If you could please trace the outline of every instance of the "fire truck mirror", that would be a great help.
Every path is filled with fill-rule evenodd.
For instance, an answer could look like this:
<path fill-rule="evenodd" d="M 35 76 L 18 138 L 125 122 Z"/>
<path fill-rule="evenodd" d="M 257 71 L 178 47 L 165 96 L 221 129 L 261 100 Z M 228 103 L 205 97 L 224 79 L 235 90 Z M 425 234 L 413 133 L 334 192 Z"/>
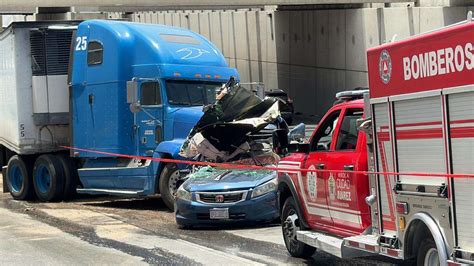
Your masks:
<path fill-rule="evenodd" d="M 358 130 L 359 130 L 367 134 L 370 134 L 372 130 L 372 120 L 370 119 L 364 118 L 366 119 L 363 118 L 359 119 L 356 121 L 357 125 Z"/>
<path fill-rule="evenodd" d="M 290 143 L 288 146 L 288 152 L 291 153 L 302 153 L 309 154 L 310 150 L 310 144 L 308 143 Z"/>

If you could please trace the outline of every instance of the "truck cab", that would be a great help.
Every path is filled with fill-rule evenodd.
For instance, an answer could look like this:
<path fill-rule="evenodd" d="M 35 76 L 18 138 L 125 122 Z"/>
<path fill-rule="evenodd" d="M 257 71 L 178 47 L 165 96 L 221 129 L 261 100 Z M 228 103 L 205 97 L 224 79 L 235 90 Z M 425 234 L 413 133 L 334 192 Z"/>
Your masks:
<path fill-rule="evenodd" d="M 81 148 L 71 150 L 71 156 L 79 159 L 78 172 L 82 187 L 78 189 L 79 193 L 142 196 L 160 193 L 167 206 L 173 209 L 174 199 L 173 194 L 180 182 L 178 171 L 182 166 L 175 164 L 164 164 L 150 159 L 157 158 L 179 159 L 178 152 L 185 138 L 202 115 L 202 106 L 215 102 L 216 91 L 232 76 L 239 78 L 236 70 L 228 66 L 221 52 L 211 43 L 200 35 L 185 29 L 159 25 L 97 20 L 91 20 L 80 23 L 73 39 L 70 78 L 70 87 L 72 148 Z M 125 159 L 122 155 L 141 156 L 141 159 Z"/>
<path fill-rule="evenodd" d="M 364 102 L 360 100 L 350 100 L 334 105 L 321 120 L 309 140 L 309 148 L 307 153 L 293 153 L 279 162 L 279 167 L 283 168 L 306 169 L 318 170 L 318 172 L 300 171 L 285 171 L 279 173 L 280 206 L 282 206 L 282 217 L 284 225 L 284 230 L 291 230 L 293 221 L 298 218 L 300 227 L 309 230 L 322 231 L 336 236 L 343 237 L 361 234 L 370 227 L 370 214 L 369 207 L 365 202 L 365 197 L 369 194 L 368 176 L 363 174 L 353 174 L 349 171 L 367 171 L 367 157 L 366 134 L 357 129 L 357 121 L 363 117 L 364 111 Z M 290 231 L 286 231 L 285 238 L 287 246 L 292 244 Z M 303 217 L 296 217 L 300 213 Z"/>

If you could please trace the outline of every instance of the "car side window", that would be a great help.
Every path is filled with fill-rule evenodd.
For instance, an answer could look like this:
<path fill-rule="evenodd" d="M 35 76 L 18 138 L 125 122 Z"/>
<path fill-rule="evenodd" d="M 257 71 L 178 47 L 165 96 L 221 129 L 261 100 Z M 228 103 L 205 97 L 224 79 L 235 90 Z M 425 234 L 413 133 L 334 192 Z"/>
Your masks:
<path fill-rule="evenodd" d="M 359 131 L 357 129 L 357 120 L 361 118 L 363 114 L 363 109 L 347 109 L 344 115 L 340 128 L 336 144 L 335 150 L 355 150 L 357 145 Z"/>
<path fill-rule="evenodd" d="M 330 114 L 322 123 L 319 127 L 313 138 L 311 142 L 311 151 L 328 151 L 330 148 L 335 130 L 338 120 L 340 113 L 340 109 Z"/>
<path fill-rule="evenodd" d="M 141 94 L 140 101 L 141 105 L 161 105 L 162 103 L 161 98 L 160 87 L 158 82 L 146 82 L 141 84 Z"/>

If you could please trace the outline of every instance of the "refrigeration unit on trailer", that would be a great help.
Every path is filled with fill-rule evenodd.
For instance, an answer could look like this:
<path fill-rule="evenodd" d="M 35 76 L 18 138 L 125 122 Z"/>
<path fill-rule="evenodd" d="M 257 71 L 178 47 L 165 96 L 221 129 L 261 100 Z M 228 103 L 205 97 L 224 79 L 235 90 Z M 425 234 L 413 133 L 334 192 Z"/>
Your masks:
<path fill-rule="evenodd" d="M 0 35 L 0 115 L 3 119 L 0 129 L 0 163 L 8 166 L 3 169 L 6 189 L 17 199 L 31 198 L 35 194 L 41 200 L 59 200 L 77 191 L 81 193 L 132 196 L 143 196 L 160 193 L 167 206 L 173 209 L 174 199 L 173 194 L 180 184 L 179 164 L 166 164 L 146 159 L 166 157 L 177 159 L 180 147 L 189 132 L 202 115 L 202 106 L 214 102 L 217 90 L 233 76 L 238 79 L 236 69 L 229 68 L 221 52 L 211 43 L 200 35 L 185 29 L 160 25 L 100 20 L 92 20 L 81 22 L 14 22 Z M 146 157 L 142 160 L 122 158 L 117 153 Z M 80 148 L 107 153 L 105 154 L 81 150 L 66 151 L 64 147 Z"/>
<path fill-rule="evenodd" d="M 314 247 L 341 257 L 363 256 L 374 253 L 398 259 L 415 261 L 420 265 L 474 264 L 474 216 L 472 210 L 474 203 L 474 99 L 474 23 L 468 15 L 468 21 L 400 41 L 386 44 L 367 50 L 370 93 L 365 95 L 365 101 L 353 100 L 333 106 L 319 124 L 311 139 L 307 154 L 295 153 L 280 161 L 279 167 L 321 169 L 347 172 L 320 172 L 316 173 L 285 171 L 280 172 L 280 203 L 282 207 L 282 223 L 285 242 L 290 253 L 295 256 L 305 256 L 314 252 Z M 352 169 L 377 173 L 366 175 L 351 173 Z M 359 132 L 353 131 L 356 119 Z M 364 199 L 370 208 L 361 204 Z M 364 117 L 356 111 L 364 111 Z M 360 146 L 361 141 L 366 148 Z"/>

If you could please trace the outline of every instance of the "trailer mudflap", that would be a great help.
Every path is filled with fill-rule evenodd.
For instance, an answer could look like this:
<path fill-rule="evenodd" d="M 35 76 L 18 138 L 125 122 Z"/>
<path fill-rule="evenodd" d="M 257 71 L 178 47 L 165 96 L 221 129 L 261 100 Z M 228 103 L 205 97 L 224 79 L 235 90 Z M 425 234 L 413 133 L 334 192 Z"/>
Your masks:
<path fill-rule="evenodd" d="M 3 189 L 3 193 L 7 193 L 9 192 L 8 188 L 6 174 L 7 176 L 7 166 L 3 166 L 2 169 L 2 179 Z"/>

